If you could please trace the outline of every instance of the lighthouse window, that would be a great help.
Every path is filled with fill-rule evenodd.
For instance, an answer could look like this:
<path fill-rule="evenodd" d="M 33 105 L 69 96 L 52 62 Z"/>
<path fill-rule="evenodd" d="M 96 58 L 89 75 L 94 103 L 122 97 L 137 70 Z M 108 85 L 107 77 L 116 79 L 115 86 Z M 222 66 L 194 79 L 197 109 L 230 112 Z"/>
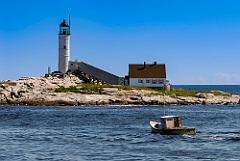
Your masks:
<path fill-rule="evenodd" d="M 66 49 L 66 45 L 64 45 L 64 49 Z"/>

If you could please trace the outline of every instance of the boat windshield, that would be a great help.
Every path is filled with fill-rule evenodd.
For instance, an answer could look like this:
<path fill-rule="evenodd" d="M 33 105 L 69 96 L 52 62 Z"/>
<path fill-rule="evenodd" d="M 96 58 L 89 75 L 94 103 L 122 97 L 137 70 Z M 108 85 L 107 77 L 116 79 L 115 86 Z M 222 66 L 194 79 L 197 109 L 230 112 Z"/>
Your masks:
<path fill-rule="evenodd" d="M 181 127 L 181 121 L 179 117 L 175 117 L 174 120 L 174 126 L 177 127 Z"/>

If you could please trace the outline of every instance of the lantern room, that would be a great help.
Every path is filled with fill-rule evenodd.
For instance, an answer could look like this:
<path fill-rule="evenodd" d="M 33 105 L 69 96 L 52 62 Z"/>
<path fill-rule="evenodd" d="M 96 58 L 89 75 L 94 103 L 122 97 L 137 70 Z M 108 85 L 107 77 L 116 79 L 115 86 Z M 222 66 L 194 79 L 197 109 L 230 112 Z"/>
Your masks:
<path fill-rule="evenodd" d="M 59 35 L 70 35 L 70 27 L 64 19 L 63 21 L 60 25 Z"/>

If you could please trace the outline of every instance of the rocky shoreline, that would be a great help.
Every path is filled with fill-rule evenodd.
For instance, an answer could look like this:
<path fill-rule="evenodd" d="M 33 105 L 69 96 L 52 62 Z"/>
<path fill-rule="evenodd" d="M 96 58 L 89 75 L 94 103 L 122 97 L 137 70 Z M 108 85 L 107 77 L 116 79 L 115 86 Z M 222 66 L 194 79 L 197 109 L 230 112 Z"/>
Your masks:
<path fill-rule="evenodd" d="M 16 105 L 39 106 L 78 106 L 83 105 L 87 106 L 94 105 L 164 105 L 183 105 L 206 104 L 221 104 L 225 105 L 232 104 L 240 104 L 240 95 L 220 96 L 215 96 L 211 93 L 198 93 L 193 97 L 185 97 L 173 95 L 169 96 L 155 95 L 151 91 L 145 90 L 120 90 L 117 88 L 103 88 L 101 94 L 85 94 L 69 92 L 55 92 L 55 88 L 63 87 L 67 88 L 71 86 L 81 86 L 82 82 L 79 78 L 73 75 L 68 75 L 63 78 L 53 77 L 22 78 L 18 80 L 10 81 L 0 81 L 0 105 Z"/>

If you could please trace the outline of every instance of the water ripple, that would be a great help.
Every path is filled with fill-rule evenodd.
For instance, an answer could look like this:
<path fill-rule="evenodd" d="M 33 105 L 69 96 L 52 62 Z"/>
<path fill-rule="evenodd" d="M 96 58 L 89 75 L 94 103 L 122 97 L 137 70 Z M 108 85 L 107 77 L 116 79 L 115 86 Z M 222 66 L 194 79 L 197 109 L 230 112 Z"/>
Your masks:
<path fill-rule="evenodd" d="M 153 119 L 158 120 L 163 108 L 157 106 L 153 107 L 134 106 L 120 107 L 65 107 L 24 107 L 18 106 L 0 107 L 0 160 L 6 161 L 17 160 L 61 160 L 65 161 L 100 160 L 145 160 L 149 161 L 162 160 L 235 160 L 239 159 L 240 124 L 240 106 L 233 107 L 209 105 L 207 106 L 171 106 L 171 112 L 175 115 L 181 115 L 184 119 L 184 125 L 189 126 L 196 127 L 197 131 L 197 135 L 168 136 L 151 133 L 151 129 L 148 122 Z"/>

